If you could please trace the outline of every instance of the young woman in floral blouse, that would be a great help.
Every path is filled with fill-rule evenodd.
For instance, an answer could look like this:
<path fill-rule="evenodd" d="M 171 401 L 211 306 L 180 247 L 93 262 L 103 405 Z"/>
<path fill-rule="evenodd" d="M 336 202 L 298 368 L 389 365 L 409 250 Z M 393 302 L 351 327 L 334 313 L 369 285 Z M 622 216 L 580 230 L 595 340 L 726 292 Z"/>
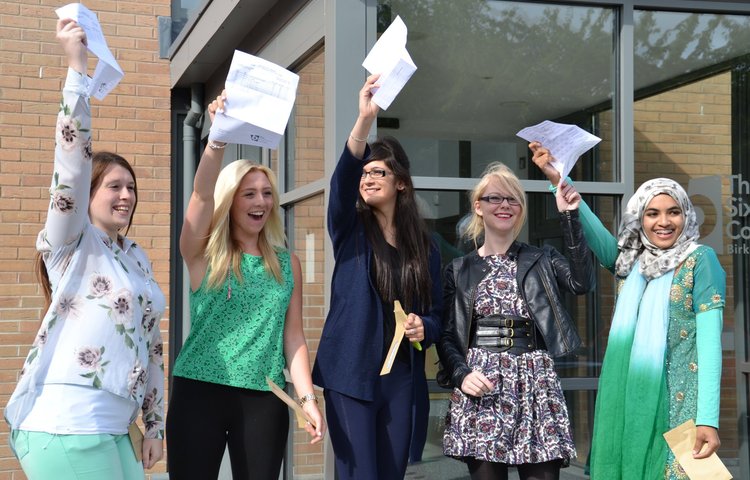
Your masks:
<path fill-rule="evenodd" d="M 57 125 L 54 169 L 50 192 L 51 201 L 44 229 L 40 233 L 36 244 L 39 255 L 38 272 L 49 306 L 24 365 L 19 382 L 4 412 L 11 429 L 11 444 L 27 476 L 32 479 L 144 479 L 144 468 L 151 468 L 162 456 L 163 420 L 163 382 L 162 341 L 158 324 L 165 308 L 165 299 L 153 276 L 148 256 L 126 236 L 137 202 L 137 187 L 132 167 L 120 156 L 109 153 L 92 154 L 90 136 L 91 121 L 88 91 L 86 34 L 77 23 L 69 19 L 57 21 L 57 37 L 67 57 L 68 69 Z M 136 418 L 140 406 L 147 432 L 142 447 L 142 462 L 137 460 L 127 429 Z"/>

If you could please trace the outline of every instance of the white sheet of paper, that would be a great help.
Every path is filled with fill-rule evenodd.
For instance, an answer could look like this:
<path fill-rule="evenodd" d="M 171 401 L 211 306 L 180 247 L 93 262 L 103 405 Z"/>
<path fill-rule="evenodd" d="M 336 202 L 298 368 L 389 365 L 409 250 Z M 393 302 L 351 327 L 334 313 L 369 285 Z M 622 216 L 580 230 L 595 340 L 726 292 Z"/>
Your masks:
<path fill-rule="evenodd" d="M 225 104 L 224 114 L 217 112 L 210 130 L 210 139 L 225 142 L 252 145 L 276 149 L 284 132 L 295 101 L 299 76 L 273 63 L 243 52 L 235 50 L 225 85 L 227 100 Z"/>
<path fill-rule="evenodd" d="M 546 120 L 538 124 L 521 130 L 516 135 L 529 142 L 537 141 L 550 151 L 555 160 L 551 164 L 560 172 L 562 179 L 566 178 L 572 169 L 579 157 L 599 143 L 601 139 L 575 125 L 557 123 Z"/>
<path fill-rule="evenodd" d="M 373 100 L 383 111 L 387 109 L 417 69 L 406 48 L 407 34 L 407 28 L 400 16 L 398 16 L 380 37 L 367 56 L 362 65 L 371 74 L 379 73 L 380 77 L 376 83 L 378 87 L 373 96 Z"/>
<path fill-rule="evenodd" d="M 106 97 L 109 92 L 114 89 L 124 76 L 124 73 L 107 45 L 105 38 L 96 14 L 80 3 L 72 3 L 59 8 L 55 11 L 59 19 L 69 18 L 75 20 L 83 29 L 86 34 L 88 50 L 97 56 L 99 60 L 92 78 L 89 94 L 100 100 Z"/>

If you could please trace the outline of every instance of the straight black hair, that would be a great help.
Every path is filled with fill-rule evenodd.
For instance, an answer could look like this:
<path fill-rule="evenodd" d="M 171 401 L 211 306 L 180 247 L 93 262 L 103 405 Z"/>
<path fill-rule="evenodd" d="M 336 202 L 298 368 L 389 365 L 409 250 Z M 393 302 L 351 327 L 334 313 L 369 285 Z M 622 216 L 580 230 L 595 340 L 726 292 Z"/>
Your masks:
<path fill-rule="evenodd" d="M 419 213 L 413 184 L 410 173 L 410 162 L 401 144 L 393 137 L 385 136 L 379 138 L 370 145 L 370 154 L 365 163 L 378 160 L 383 162 L 393 172 L 396 182 L 403 182 L 404 188 L 398 191 L 394 215 L 395 236 L 399 254 L 399 264 L 393 255 L 373 211 L 360 197 L 357 206 L 369 240 L 373 248 L 376 271 L 376 287 L 382 299 L 391 304 L 395 299 L 401 302 L 406 312 L 424 311 L 430 308 L 432 301 L 431 295 L 432 281 L 429 270 L 430 236 L 426 223 Z M 400 270 L 400 286 L 394 282 L 395 273 Z"/>

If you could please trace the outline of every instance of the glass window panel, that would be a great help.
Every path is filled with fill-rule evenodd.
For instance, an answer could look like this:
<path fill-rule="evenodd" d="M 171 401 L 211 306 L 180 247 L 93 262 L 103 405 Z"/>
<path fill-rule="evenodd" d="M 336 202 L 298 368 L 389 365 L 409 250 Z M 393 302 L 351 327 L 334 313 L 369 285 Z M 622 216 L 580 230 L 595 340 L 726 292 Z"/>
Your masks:
<path fill-rule="evenodd" d="M 634 15 L 635 27 L 634 31 L 635 43 L 635 85 L 637 90 L 657 86 L 662 82 L 673 83 L 675 78 L 699 72 L 703 69 L 726 69 L 726 62 L 731 62 L 747 54 L 750 43 L 750 17 L 745 16 L 702 13 L 651 11 L 635 10 Z"/>
<path fill-rule="evenodd" d="M 297 71 L 300 77 L 295 104 L 290 118 L 285 137 L 285 183 L 287 192 L 322 178 L 324 173 L 324 52 L 321 48 L 309 58 Z"/>
<path fill-rule="evenodd" d="M 686 189 L 697 210 L 702 243 L 714 248 L 727 275 L 727 293 L 724 314 L 724 333 L 735 332 L 735 305 L 739 305 L 741 316 L 743 301 L 735 298 L 735 290 L 743 292 L 741 280 L 735 278 L 735 262 L 742 261 L 747 241 L 734 227 L 741 216 L 733 207 L 746 201 L 750 190 L 742 193 L 740 179 L 748 177 L 748 160 L 739 145 L 746 141 L 741 135 L 733 135 L 733 128 L 747 123 L 747 108 L 742 108 L 743 98 L 747 98 L 746 65 L 750 47 L 750 17 L 733 15 L 652 11 L 636 11 L 635 16 L 635 57 L 636 101 L 634 106 L 635 168 L 636 186 L 648 179 L 663 176 L 675 179 Z M 738 406 L 735 354 L 734 350 L 724 350 L 720 424 L 736 425 Z M 740 441 L 737 428 L 722 428 L 720 432 L 722 444 L 719 454 L 730 465 L 737 464 Z"/>
<path fill-rule="evenodd" d="M 171 16 L 172 20 L 171 31 L 171 40 L 174 41 L 180 33 L 190 17 L 194 14 L 202 2 L 199 0 L 171 0 Z"/>
<path fill-rule="evenodd" d="M 243 145 L 239 145 L 240 153 L 240 158 L 244 159 L 251 160 L 257 163 L 262 163 L 262 148 L 257 146 Z"/>
<path fill-rule="evenodd" d="M 287 232 L 290 248 L 299 258 L 302 271 L 303 305 L 303 324 L 312 366 L 317 350 L 325 317 L 324 278 L 324 265 L 325 259 L 324 246 L 327 234 L 324 228 L 324 196 L 322 193 L 298 202 L 286 208 Z M 323 442 L 313 445 L 309 444 L 310 438 L 306 431 L 296 428 L 296 422 L 291 422 L 293 438 L 293 478 L 303 477 L 322 478 L 324 465 Z M 319 394 L 320 408 L 324 412 L 324 398 Z"/>
<path fill-rule="evenodd" d="M 394 135 L 404 144 L 413 163 L 412 174 L 421 176 L 476 177 L 488 162 L 498 160 L 517 166 L 520 178 L 539 178 L 537 168 L 529 168 L 526 142 L 515 135 L 521 128 L 547 120 L 577 124 L 606 140 L 580 162 L 574 178 L 585 180 L 615 180 L 611 142 L 613 126 L 611 116 L 614 87 L 614 13 L 612 9 L 596 7 L 479 0 L 440 1 L 380 0 L 378 25 L 381 32 L 399 14 L 409 28 L 408 50 L 419 69 L 387 111 L 380 114 L 378 133 Z"/>

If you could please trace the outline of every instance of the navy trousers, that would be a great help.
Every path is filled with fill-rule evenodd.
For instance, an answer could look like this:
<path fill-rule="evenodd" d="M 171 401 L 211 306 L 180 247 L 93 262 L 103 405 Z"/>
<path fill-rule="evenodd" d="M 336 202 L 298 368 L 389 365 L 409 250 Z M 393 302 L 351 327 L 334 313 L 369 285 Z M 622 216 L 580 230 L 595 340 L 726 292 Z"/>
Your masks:
<path fill-rule="evenodd" d="M 337 480 L 403 480 L 408 461 L 412 427 L 412 408 L 413 390 L 411 370 L 408 364 L 395 361 L 390 374 L 379 377 L 374 401 L 364 401 L 330 390 L 324 391 L 328 428 L 335 456 Z"/>

